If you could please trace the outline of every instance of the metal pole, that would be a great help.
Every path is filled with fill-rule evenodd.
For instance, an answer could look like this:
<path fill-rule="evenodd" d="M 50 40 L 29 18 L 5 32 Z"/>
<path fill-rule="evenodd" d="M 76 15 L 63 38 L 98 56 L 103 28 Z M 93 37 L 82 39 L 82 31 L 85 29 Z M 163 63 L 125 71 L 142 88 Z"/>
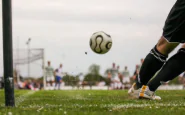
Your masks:
<path fill-rule="evenodd" d="M 29 42 L 28 44 L 28 77 L 30 77 L 30 61 L 29 63 L 30 59 L 30 53 Z"/>
<path fill-rule="evenodd" d="M 3 50 L 4 66 L 4 74 L 5 90 L 5 106 L 15 106 L 14 93 L 14 88 L 13 71 L 13 62 L 12 39 L 12 11 L 11 0 L 2 0 L 2 14 L 3 20 L 2 18 L 3 30 Z"/>
<path fill-rule="evenodd" d="M 20 81 L 19 72 L 19 67 L 17 63 L 16 65 L 17 77 L 17 85 Z M 18 44 L 17 49 L 17 53 L 18 57 L 17 55 L 18 61 L 19 63 L 19 36 L 17 40 L 17 46 Z"/>
<path fill-rule="evenodd" d="M 45 67 L 45 57 L 44 48 L 42 51 L 42 62 L 43 76 L 43 87 L 45 91 L 46 89 L 46 80 Z"/>
<path fill-rule="evenodd" d="M 29 38 L 26 44 L 27 44 L 28 48 L 27 46 L 28 50 L 28 77 L 30 77 L 30 44 L 31 38 Z"/>
<path fill-rule="evenodd" d="M 17 81 L 17 85 L 18 85 L 20 81 L 19 72 L 18 64 L 16 64 L 16 71 Z"/>

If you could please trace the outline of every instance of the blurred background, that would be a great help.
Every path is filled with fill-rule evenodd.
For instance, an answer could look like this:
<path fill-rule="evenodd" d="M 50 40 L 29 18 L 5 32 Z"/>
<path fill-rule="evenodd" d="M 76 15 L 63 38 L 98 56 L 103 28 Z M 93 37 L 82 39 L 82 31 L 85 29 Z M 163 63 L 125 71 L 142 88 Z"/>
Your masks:
<path fill-rule="evenodd" d="M 59 84 L 60 89 L 85 88 L 98 89 L 128 89 L 135 80 L 146 54 L 150 51 L 157 42 L 162 32 L 163 25 L 171 7 L 174 4 L 175 0 L 150 0 L 152 1 L 144 0 L 140 1 L 130 0 L 103 0 L 79 0 L 77 1 L 71 0 L 14 0 L 12 4 L 13 24 L 13 49 L 15 88 L 22 89 L 28 89 L 37 90 L 45 88 L 46 89 L 58 89 L 56 84 Z M 96 54 L 89 48 L 89 41 L 92 34 L 97 31 L 104 31 L 112 36 L 113 44 L 111 49 L 108 53 L 103 55 Z M 2 41 L 2 37 L 0 38 L 0 87 L 3 87 L 3 64 Z M 175 84 L 174 88 L 183 88 L 184 80 L 183 73 L 169 84 Z M 0 37 L 2 34 L 2 28 L 0 28 Z M 2 21 L 0 21 L 0 26 L 2 26 Z M 48 61 L 50 62 L 50 66 L 48 66 Z M 59 67 L 62 63 L 62 68 Z M 0 7 L 0 14 L 2 11 Z M 51 77 L 53 79 L 46 79 Z M 175 50 L 171 55 L 174 54 Z"/>

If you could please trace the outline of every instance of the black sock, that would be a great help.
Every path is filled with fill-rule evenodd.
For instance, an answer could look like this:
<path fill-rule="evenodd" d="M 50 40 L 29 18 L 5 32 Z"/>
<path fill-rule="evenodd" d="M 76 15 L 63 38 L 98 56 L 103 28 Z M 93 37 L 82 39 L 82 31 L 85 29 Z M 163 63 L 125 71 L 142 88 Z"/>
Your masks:
<path fill-rule="evenodd" d="M 183 49 L 181 49 L 173 56 L 168 60 L 161 70 L 148 84 L 149 88 L 151 91 L 155 91 L 161 84 L 161 83 L 166 82 L 173 79 L 183 72 L 184 70 L 185 72 L 185 49 L 181 48 Z"/>
<path fill-rule="evenodd" d="M 156 48 L 156 45 L 146 57 L 143 63 L 136 82 L 137 88 L 141 88 L 143 86 L 141 85 L 146 85 L 150 79 L 154 76 L 157 71 L 162 67 L 166 60 L 167 56 L 164 55 L 159 52 Z"/>

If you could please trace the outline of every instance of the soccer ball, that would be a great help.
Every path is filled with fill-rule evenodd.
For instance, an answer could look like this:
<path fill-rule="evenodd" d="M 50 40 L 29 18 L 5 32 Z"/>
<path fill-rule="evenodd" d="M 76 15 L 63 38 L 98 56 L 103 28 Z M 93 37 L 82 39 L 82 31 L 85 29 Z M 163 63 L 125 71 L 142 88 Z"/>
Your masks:
<path fill-rule="evenodd" d="M 92 50 L 96 53 L 100 54 L 104 54 L 106 53 L 111 49 L 112 45 L 112 41 L 111 36 L 102 31 L 98 31 L 100 32 L 96 32 L 91 36 L 90 41 L 90 46 Z"/>

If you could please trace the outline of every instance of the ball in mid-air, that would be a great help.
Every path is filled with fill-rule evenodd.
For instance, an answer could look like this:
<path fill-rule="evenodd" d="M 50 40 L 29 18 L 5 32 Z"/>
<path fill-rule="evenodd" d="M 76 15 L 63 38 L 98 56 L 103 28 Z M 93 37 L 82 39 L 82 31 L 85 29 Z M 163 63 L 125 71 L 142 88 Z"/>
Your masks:
<path fill-rule="evenodd" d="M 112 41 L 111 36 L 102 31 L 98 31 L 100 32 L 96 32 L 91 36 L 90 41 L 90 46 L 92 50 L 96 53 L 100 54 L 104 54 L 106 53 L 111 49 L 112 45 Z"/>

